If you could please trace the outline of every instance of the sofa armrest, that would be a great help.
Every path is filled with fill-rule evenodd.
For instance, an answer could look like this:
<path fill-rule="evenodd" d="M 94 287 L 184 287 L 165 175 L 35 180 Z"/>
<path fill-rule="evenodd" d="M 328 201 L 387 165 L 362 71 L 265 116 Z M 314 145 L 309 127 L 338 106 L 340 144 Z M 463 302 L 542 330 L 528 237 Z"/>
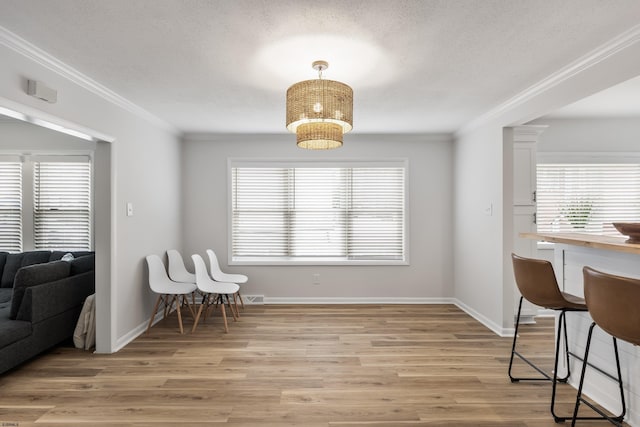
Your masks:
<path fill-rule="evenodd" d="M 87 297 L 95 292 L 95 278 L 94 271 L 90 271 L 85 273 L 51 282 L 26 288 L 22 303 L 17 315 L 17 320 L 25 320 L 33 323 L 37 323 L 53 316 L 82 305 Z"/>

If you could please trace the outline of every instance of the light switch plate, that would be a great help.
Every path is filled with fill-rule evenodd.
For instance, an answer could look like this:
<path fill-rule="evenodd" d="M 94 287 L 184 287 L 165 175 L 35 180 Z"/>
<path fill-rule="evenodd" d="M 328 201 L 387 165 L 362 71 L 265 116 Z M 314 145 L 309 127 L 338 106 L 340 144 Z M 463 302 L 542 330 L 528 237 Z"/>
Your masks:
<path fill-rule="evenodd" d="M 130 202 L 128 202 L 127 205 L 127 216 L 133 216 L 133 204 Z"/>

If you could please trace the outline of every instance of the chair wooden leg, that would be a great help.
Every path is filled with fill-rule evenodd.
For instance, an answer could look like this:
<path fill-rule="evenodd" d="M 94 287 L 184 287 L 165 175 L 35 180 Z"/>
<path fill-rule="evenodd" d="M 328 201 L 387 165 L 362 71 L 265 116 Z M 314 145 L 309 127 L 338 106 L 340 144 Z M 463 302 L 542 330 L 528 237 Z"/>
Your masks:
<path fill-rule="evenodd" d="M 231 303 L 231 299 L 229 295 L 227 294 L 228 295 L 224 295 L 223 298 L 226 298 L 227 304 L 234 320 L 235 321 L 237 321 L 237 315 Z"/>
<path fill-rule="evenodd" d="M 211 314 L 212 308 L 211 297 L 212 299 L 211 294 L 208 294 L 206 298 L 206 302 L 204 312 L 203 320 L 206 321 L 207 317 Z M 215 301 L 215 297 L 213 297 L 214 299 Z"/>
<path fill-rule="evenodd" d="M 198 310 L 196 316 L 194 320 L 194 324 L 191 332 L 194 333 L 198 324 L 203 308 L 204 304 L 205 306 L 205 302 L 204 299 Z"/>
<path fill-rule="evenodd" d="M 183 300 L 183 304 L 186 304 L 191 314 L 192 318 L 195 318 L 195 313 L 194 311 L 195 303 L 192 308 L 192 306 L 188 299 L 186 295 L 184 295 L 182 296 Z"/>
<path fill-rule="evenodd" d="M 212 297 L 212 301 L 209 305 L 209 311 L 210 311 L 212 315 L 218 307 L 220 296 L 217 294 L 213 294 Z"/>
<path fill-rule="evenodd" d="M 238 303 L 238 299 L 241 299 L 240 295 L 239 297 L 239 292 L 234 294 L 233 295 L 233 300 L 236 313 L 236 314 L 239 319 L 239 312 Z"/>
<path fill-rule="evenodd" d="M 164 316 L 165 320 L 166 318 L 171 312 L 174 302 L 175 302 L 177 307 L 179 304 L 179 300 L 177 299 L 177 295 L 166 295 L 165 300 L 165 311 Z"/>
<path fill-rule="evenodd" d="M 238 291 L 237 294 L 239 298 L 242 309 L 246 308 L 244 307 L 244 303 L 242 297 L 240 293 L 240 291 Z"/>
<path fill-rule="evenodd" d="M 184 334 L 184 330 L 182 320 L 181 311 L 181 307 L 180 296 L 177 295 L 174 297 L 176 301 L 176 308 L 178 319 L 180 331 L 181 334 Z"/>
<path fill-rule="evenodd" d="M 220 306 L 222 311 L 223 320 L 224 320 L 225 333 L 228 333 L 228 325 L 224 301 L 221 300 L 220 302 Z M 222 299 L 222 296 L 219 297 Z"/>
<path fill-rule="evenodd" d="M 163 319 L 166 319 L 169 310 L 168 306 L 169 302 L 169 298 L 168 296 L 164 296 L 163 301 L 164 306 L 163 309 Z"/>
<path fill-rule="evenodd" d="M 153 322 L 161 301 L 162 301 L 162 295 L 158 295 L 152 314 L 150 319 L 146 333 L 148 333 L 153 323 Z"/>

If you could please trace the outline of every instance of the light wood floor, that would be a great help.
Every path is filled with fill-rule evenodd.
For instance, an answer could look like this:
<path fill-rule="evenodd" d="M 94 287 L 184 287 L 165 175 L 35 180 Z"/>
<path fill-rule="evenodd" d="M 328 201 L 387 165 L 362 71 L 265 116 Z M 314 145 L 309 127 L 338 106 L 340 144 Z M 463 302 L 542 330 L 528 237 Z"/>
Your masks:
<path fill-rule="evenodd" d="M 507 375 L 511 338 L 499 338 L 453 305 L 354 306 L 253 306 L 247 306 L 238 322 L 230 321 L 230 334 L 224 334 L 219 315 L 200 324 L 194 334 L 179 335 L 175 313 L 115 355 L 98 355 L 66 347 L 58 348 L 0 377 L 0 426 L 56 425 L 117 426 L 187 426 L 191 425 L 340 427 L 353 426 L 454 426 L 529 427 L 556 426 L 549 413 L 550 382 L 510 384 Z M 540 356 L 536 360 L 549 367 L 552 363 L 553 327 L 550 318 L 522 330 L 523 352 Z M 559 385 L 560 411 L 571 411 L 575 390 L 570 385 Z M 609 426 L 602 422 L 586 422 L 586 426 Z M 187 315 L 185 329 L 190 329 L 193 320 Z"/>

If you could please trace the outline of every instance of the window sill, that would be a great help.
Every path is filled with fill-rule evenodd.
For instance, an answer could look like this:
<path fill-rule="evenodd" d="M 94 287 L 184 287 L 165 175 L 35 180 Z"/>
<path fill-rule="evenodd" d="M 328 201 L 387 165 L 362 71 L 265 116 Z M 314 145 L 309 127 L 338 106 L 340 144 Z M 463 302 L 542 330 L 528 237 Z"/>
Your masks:
<path fill-rule="evenodd" d="M 249 258 L 244 258 L 240 259 L 234 259 L 230 260 L 229 265 L 240 266 L 409 266 L 408 260 L 359 260 L 331 259 L 327 258 L 323 259 L 305 258 L 297 259 L 283 258 L 279 259 Z"/>

